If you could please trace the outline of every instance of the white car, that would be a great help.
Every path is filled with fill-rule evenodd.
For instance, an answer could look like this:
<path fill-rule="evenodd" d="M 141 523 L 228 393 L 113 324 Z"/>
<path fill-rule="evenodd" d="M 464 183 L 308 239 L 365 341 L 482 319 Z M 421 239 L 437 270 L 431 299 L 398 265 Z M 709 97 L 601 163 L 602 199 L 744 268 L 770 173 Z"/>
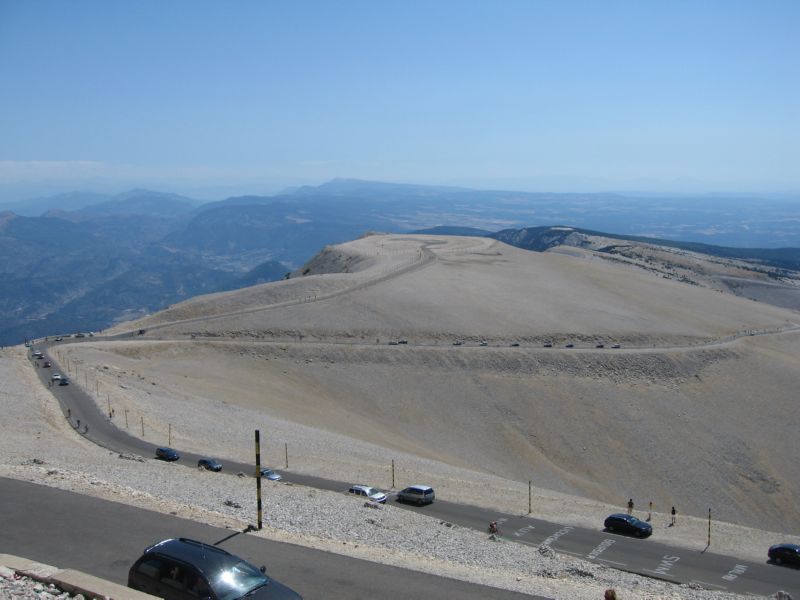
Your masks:
<path fill-rule="evenodd" d="M 62 378 L 61 374 L 57 373 L 54 373 L 51 378 L 53 381 L 57 381 L 62 379 Z"/>
<path fill-rule="evenodd" d="M 369 498 L 369 500 L 379 503 L 385 503 L 387 498 L 386 494 L 375 488 L 370 486 L 359 484 L 349 487 L 348 493 Z"/>

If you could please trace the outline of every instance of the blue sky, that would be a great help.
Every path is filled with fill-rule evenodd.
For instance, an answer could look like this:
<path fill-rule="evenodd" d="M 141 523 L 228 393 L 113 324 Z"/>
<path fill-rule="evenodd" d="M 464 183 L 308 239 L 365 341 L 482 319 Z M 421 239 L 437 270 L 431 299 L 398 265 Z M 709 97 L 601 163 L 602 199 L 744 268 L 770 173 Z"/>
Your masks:
<path fill-rule="evenodd" d="M 545 1 L 377 2 L 169 2 L 0 0 L 0 190 L 124 189 L 137 185 L 212 196 L 245 191 L 265 192 L 294 183 L 317 183 L 335 177 L 555 191 L 647 190 L 652 191 L 800 191 L 800 2 L 760 0 L 595 2 Z"/>

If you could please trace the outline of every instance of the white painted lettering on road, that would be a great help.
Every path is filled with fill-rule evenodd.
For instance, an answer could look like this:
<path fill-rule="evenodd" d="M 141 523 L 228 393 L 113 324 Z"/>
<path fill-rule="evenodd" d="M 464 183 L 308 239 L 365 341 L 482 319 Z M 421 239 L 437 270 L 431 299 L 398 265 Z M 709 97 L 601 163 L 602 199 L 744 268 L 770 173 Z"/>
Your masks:
<path fill-rule="evenodd" d="M 661 560 L 658 567 L 650 572 L 666 576 L 670 576 L 669 572 L 676 562 L 680 560 L 680 557 L 675 556 L 665 555 Z"/>
<path fill-rule="evenodd" d="M 729 581 L 733 581 L 739 576 L 745 573 L 747 569 L 747 565 L 736 564 L 734 568 L 730 570 L 727 574 L 722 576 L 722 579 Z"/>
<path fill-rule="evenodd" d="M 529 525 L 515 531 L 513 535 L 516 537 L 520 537 L 533 530 L 535 526 L 531 525 Z"/>
<path fill-rule="evenodd" d="M 612 539 L 605 539 L 587 555 L 587 558 L 592 559 L 596 559 L 601 554 L 616 541 Z"/>
<path fill-rule="evenodd" d="M 557 531 L 544 540 L 540 545 L 544 545 L 549 546 L 563 536 L 570 532 L 575 528 L 568 526 Z"/>

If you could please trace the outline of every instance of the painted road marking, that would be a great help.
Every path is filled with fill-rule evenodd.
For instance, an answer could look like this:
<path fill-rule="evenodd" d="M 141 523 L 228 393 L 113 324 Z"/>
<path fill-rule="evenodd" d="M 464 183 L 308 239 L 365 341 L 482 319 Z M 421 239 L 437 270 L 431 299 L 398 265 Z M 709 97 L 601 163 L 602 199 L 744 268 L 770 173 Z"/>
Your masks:
<path fill-rule="evenodd" d="M 740 575 L 744 574 L 747 569 L 747 565 L 736 564 L 727 574 L 722 576 L 722 579 L 729 581 L 733 581 Z"/>
<path fill-rule="evenodd" d="M 528 525 L 518 530 L 512 534 L 516 537 L 520 537 L 531 531 L 535 529 L 536 528 L 532 525 Z"/>
<path fill-rule="evenodd" d="M 587 558 L 592 559 L 596 559 L 609 547 L 615 543 L 615 539 L 605 539 L 586 556 Z"/>
<path fill-rule="evenodd" d="M 574 556 L 578 557 L 583 558 L 584 555 L 581 553 L 560 549 L 553 549 L 557 552 L 562 553 L 567 553 Z"/>
<path fill-rule="evenodd" d="M 544 540 L 540 545 L 550 546 L 556 541 L 560 538 L 566 535 L 575 528 L 568 526 L 557 531 Z"/>
<path fill-rule="evenodd" d="M 665 555 L 661 560 L 658 566 L 655 570 L 645 570 L 651 572 L 658 574 L 662 576 L 672 576 L 669 572 L 676 562 L 680 560 L 680 557 L 675 556 Z"/>
<path fill-rule="evenodd" d="M 624 563 L 607 559 L 599 558 L 596 560 L 605 562 L 622 566 L 627 566 L 627 563 Z"/>

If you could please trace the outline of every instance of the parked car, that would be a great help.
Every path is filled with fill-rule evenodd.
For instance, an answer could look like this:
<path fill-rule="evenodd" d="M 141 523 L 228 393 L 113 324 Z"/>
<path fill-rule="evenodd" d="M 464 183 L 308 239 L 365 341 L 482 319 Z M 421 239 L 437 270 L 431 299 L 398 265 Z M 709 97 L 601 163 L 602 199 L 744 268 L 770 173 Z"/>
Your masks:
<path fill-rule="evenodd" d="M 175 461 L 179 460 L 180 456 L 178 452 L 171 448 L 167 447 L 157 447 L 155 453 L 156 458 L 166 461 Z"/>
<path fill-rule="evenodd" d="M 606 518 L 604 525 L 608 531 L 635 535 L 637 537 L 646 537 L 652 534 L 652 526 L 648 523 L 641 520 L 631 515 L 619 513 L 613 514 Z"/>
<path fill-rule="evenodd" d="M 574 348 L 574 344 L 572 343 L 567 343 L 565 346 L 565 348 Z"/>
<path fill-rule="evenodd" d="M 480 346 L 484 347 L 488 346 L 488 342 L 485 340 L 481 340 L 479 344 Z"/>
<path fill-rule="evenodd" d="M 611 348 L 616 349 L 622 348 L 620 347 L 622 346 L 618 343 L 616 343 L 612 345 Z"/>
<path fill-rule="evenodd" d="M 408 344 L 408 340 L 406 339 L 400 339 L 399 341 L 398 339 L 398 344 L 402 345 L 406 345 Z"/>
<path fill-rule="evenodd" d="M 519 347 L 520 345 L 519 343 L 515 342 L 510 344 L 511 347 Z"/>
<path fill-rule="evenodd" d="M 32 355 L 36 358 L 39 359 L 43 357 L 43 353 L 40 351 L 33 351 Z"/>
<path fill-rule="evenodd" d="M 61 386 L 65 386 L 69 385 L 70 381 L 69 380 L 66 376 L 61 376 L 59 380 L 59 385 Z"/>
<path fill-rule="evenodd" d="M 62 375 L 58 373 L 53 373 L 51 377 L 52 380 L 54 381 L 58 381 L 62 379 Z"/>
<path fill-rule="evenodd" d="M 435 492 L 430 486 L 422 485 L 414 485 L 401 490 L 397 495 L 397 501 L 399 502 L 416 504 L 420 506 L 424 504 L 431 504 L 435 499 Z"/>
<path fill-rule="evenodd" d="M 595 347 L 598 348 L 604 348 L 604 343 L 597 343 Z"/>
<path fill-rule="evenodd" d="M 800 566 L 800 545 L 784 543 L 771 546 L 768 551 L 769 560 L 777 564 L 790 564 Z"/>
<path fill-rule="evenodd" d="M 456 340 L 452 342 L 452 345 L 456 346 L 460 346 L 464 343 L 463 342 L 459 340 Z"/>
<path fill-rule="evenodd" d="M 265 478 L 272 481 L 278 481 L 282 480 L 282 476 L 278 473 L 271 469 L 267 468 L 261 468 L 260 473 L 262 478 Z"/>
<path fill-rule="evenodd" d="M 199 468 L 203 468 L 211 471 L 218 472 L 222 470 L 222 464 L 218 460 L 211 458 L 200 458 L 197 464 Z"/>
<path fill-rule="evenodd" d="M 266 575 L 264 567 L 258 568 L 251 564 L 219 547 L 186 538 L 165 540 L 148 547 L 130 569 L 128 576 L 128 587 L 167 600 L 186 600 L 192 598 L 218 600 L 235 600 L 246 597 L 253 600 L 302 600 L 301 596 L 286 586 Z"/>
<path fill-rule="evenodd" d="M 81 333 L 77 333 L 73 336 L 76 338 L 84 338 L 85 336 L 85 334 Z"/>
<path fill-rule="evenodd" d="M 355 484 L 349 488 L 348 492 L 357 496 L 367 497 L 371 501 L 379 503 L 385 503 L 387 498 L 386 494 L 373 487 L 361 484 Z"/>
<path fill-rule="evenodd" d="M 545 342 L 543 345 L 544 348 L 552 348 L 553 346 L 553 344 L 549 342 Z"/>
<path fill-rule="evenodd" d="M 63 341 L 63 337 L 60 336 L 55 339 L 56 342 L 60 342 Z"/>
<path fill-rule="evenodd" d="M 49 368 L 52 366 L 50 361 L 45 361 L 42 366 L 44 368 Z"/>

